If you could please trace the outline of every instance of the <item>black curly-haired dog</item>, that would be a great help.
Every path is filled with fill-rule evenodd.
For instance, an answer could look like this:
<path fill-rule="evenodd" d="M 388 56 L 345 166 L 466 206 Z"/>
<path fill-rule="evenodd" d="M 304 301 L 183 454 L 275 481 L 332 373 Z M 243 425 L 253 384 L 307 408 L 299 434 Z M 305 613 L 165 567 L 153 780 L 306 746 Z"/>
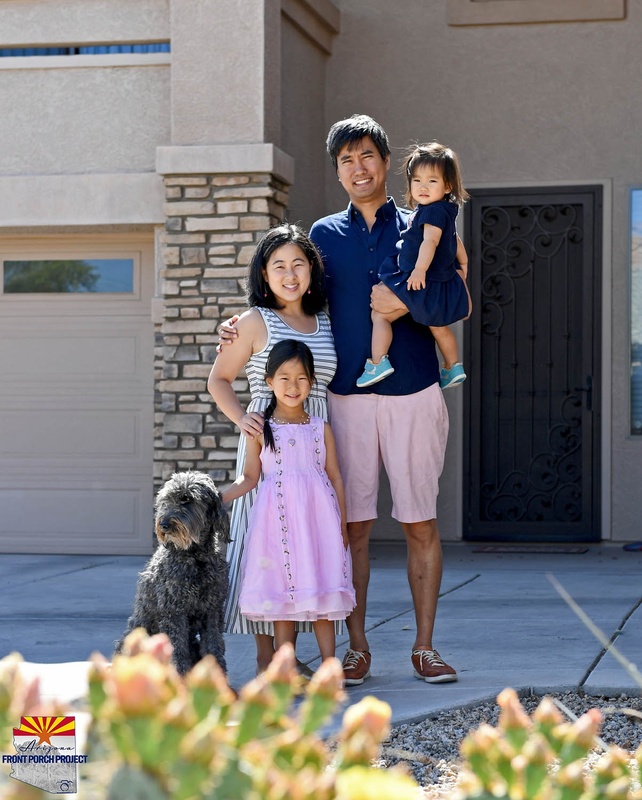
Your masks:
<path fill-rule="evenodd" d="M 155 530 L 159 545 L 138 580 L 133 612 L 128 621 L 126 631 L 116 644 L 115 651 L 120 653 L 125 636 L 136 627 L 143 627 L 151 635 L 161 632 L 167 633 L 173 647 L 173 661 L 179 673 L 183 674 L 208 653 L 214 655 L 222 669 L 226 670 L 223 624 L 224 608 L 229 589 L 227 562 L 222 552 L 222 544 L 229 542 L 229 518 L 221 502 L 219 492 L 211 478 L 203 472 L 189 471 L 173 474 L 160 490 L 155 500 Z"/>

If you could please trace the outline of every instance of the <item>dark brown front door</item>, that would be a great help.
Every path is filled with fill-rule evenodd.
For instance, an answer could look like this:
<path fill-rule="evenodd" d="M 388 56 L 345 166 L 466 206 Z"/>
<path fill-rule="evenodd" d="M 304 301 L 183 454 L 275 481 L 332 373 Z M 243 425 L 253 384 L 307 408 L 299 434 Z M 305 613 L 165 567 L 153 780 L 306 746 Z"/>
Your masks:
<path fill-rule="evenodd" d="M 549 542 L 600 541 L 600 413 L 601 187 L 586 187 L 474 190 L 466 209 L 466 237 L 474 311 L 466 326 L 465 363 L 469 378 L 465 385 L 464 538 L 469 540 Z"/>

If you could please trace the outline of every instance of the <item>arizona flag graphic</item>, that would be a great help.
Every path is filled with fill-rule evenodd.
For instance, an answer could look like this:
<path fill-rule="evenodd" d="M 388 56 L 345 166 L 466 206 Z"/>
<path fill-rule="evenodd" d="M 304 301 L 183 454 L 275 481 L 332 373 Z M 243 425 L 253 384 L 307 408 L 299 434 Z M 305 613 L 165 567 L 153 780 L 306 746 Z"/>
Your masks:
<path fill-rule="evenodd" d="M 12 771 L 10 777 L 53 794 L 71 794 L 77 792 L 77 767 L 78 759 L 76 755 L 75 736 L 76 732 L 75 717 L 67 716 L 50 717 L 38 716 L 25 716 L 20 718 L 20 726 L 13 729 L 13 741 L 17 756 L 11 757 Z"/>
<path fill-rule="evenodd" d="M 71 752 L 75 752 L 75 717 L 34 717 L 26 716 L 21 718 L 20 727 L 13 729 L 16 744 L 22 744 L 24 749 L 34 749 L 44 744 L 51 747 Z"/>

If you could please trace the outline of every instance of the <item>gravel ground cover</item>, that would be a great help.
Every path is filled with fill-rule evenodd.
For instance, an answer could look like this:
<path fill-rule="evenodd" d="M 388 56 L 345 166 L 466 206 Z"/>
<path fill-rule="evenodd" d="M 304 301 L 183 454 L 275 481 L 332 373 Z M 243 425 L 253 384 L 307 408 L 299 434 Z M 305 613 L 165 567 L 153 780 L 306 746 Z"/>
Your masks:
<path fill-rule="evenodd" d="M 499 715 L 499 708 L 495 702 L 481 704 L 475 707 L 454 709 L 418 723 L 395 727 L 384 744 L 379 766 L 387 767 L 397 763 L 405 763 L 416 780 L 424 789 L 427 796 L 438 800 L 447 796 L 457 779 L 459 764 L 459 745 L 470 729 L 476 728 L 483 722 L 496 726 Z M 573 692 L 548 695 L 566 707 L 570 720 L 580 716 L 591 708 L 599 708 L 605 716 L 599 737 L 607 744 L 615 744 L 633 753 L 642 742 L 642 719 L 623 713 L 627 708 L 642 713 L 642 697 L 622 695 L 612 698 L 596 697 Z M 539 704 L 542 696 L 530 695 L 521 698 L 522 705 L 529 715 Z"/>

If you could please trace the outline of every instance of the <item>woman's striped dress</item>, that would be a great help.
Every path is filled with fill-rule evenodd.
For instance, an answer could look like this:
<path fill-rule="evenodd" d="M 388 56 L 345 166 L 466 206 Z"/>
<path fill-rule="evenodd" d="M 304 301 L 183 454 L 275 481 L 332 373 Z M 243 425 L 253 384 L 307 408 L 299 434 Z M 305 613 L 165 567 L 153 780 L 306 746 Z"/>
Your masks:
<path fill-rule="evenodd" d="M 267 329 L 267 341 L 263 350 L 252 355 L 246 366 L 251 398 L 246 411 L 263 411 L 270 402 L 271 392 L 265 381 L 265 370 L 269 353 L 276 343 L 285 339 L 302 340 L 310 349 L 314 357 L 315 371 L 315 380 L 305 406 L 307 413 L 328 420 L 326 389 L 336 370 L 337 359 L 329 319 L 323 311 L 317 315 L 317 330 L 313 333 L 302 333 L 291 328 L 271 309 L 259 308 Z M 228 547 L 227 556 L 230 569 L 230 592 L 225 614 L 225 631 L 229 633 L 260 633 L 273 635 L 273 624 L 268 622 L 252 622 L 241 616 L 238 605 L 240 589 L 240 570 L 249 515 L 257 490 L 255 489 L 234 501 L 231 518 L 231 543 Z M 240 435 L 237 454 L 237 475 L 241 473 L 245 463 L 246 445 L 245 436 Z M 297 630 L 312 631 L 312 623 L 297 623 Z M 343 632 L 343 620 L 334 624 L 338 632 Z"/>

